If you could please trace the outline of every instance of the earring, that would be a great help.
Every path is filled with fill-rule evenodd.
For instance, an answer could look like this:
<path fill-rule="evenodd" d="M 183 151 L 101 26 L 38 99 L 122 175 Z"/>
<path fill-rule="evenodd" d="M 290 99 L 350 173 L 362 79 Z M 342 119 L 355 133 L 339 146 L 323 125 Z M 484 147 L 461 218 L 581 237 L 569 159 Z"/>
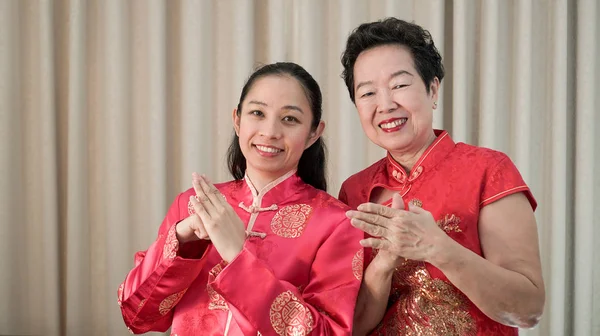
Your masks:
<path fill-rule="evenodd" d="M 433 105 L 433 109 L 436 109 L 438 105 L 437 102 L 434 102 Z"/>

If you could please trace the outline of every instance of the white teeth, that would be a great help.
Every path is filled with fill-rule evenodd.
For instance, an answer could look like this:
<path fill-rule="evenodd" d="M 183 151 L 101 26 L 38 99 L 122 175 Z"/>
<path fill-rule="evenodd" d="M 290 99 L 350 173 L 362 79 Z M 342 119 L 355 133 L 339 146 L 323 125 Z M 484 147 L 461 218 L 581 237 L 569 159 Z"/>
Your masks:
<path fill-rule="evenodd" d="M 402 118 L 388 123 L 382 124 L 379 126 L 383 129 L 390 129 L 399 126 L 403 124 L 407 121 L 407 118 Z"/>
<path fill-rule="evenodd" d="M 282 151 L 281 149 L 271 148 L 273 147 L 269 147 L 257 145 L 255 146 L 261 151 L 271 153 L 278 153 Z"/>

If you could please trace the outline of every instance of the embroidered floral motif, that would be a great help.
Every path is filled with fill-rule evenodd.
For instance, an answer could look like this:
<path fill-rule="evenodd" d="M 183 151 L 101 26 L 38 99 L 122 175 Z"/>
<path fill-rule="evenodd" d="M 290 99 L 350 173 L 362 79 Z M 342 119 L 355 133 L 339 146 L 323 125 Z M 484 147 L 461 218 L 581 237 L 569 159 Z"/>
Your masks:
<path fill-rule="evenodd" d="M 120 307 L 122 306 L 123 295 L 124 287 L 124 283 L 123 283 L 119 286 L 118 291 L 118 298 L 117 302 Z"/>
<path fill-rule="evenodd" d="M 195 211 L 192 203 L 190 199 L 188 202 L 188 214 L 191 215 L 195 214 Z M 199 200 L 198 196 L 193 196 L 195 197 L 198 202 Z"/>
<path fill-rule="evenodd" d="M 393 313 L 387 315 L 375 331 L 374 335 L 408 335 L 412 336 L 427 335 L 469 336 L 476 334 L 476 323 L 468 311 L 468 302 L 464 295 L 449 283 L 439 279 L 432 279 L 423 262 L 409 260 L 401 267 L 397 268 L 393 277 L 392 290 L 390 294 L 390 302 Z"/>
<path fill-rule="evenodd" d="M 364 250 L 361 248 L 355 255 L 353 258 L 352 263 L 352 270 L 354 275 L 358 280 L 362 280 L 364 265 Z"/>
<path fill-rule="evenodd" d="M 314 322 L 313 317 L 308 308 L 304 306 L 300 300 L 290 291 L 287 291 L 280 294 L 273 302 L 270 309 L 270 320 L 273 328 L 278 335 L 285 336 L 299 336 L 308 335 L 312 330 L 314 326 Z"/>
<path fill-rule="evenodd" d="M 168 259 L 174 259 L 177 253 L 179 245 L 179 243 L 176 236 L 176 232 L 175 225 L 173 225 L 168 231 L 165 243 L 163 250 L 163 258 Z"/>
<path fill-rule="evenodd" d="M 215 281 L 216 277 L 222 272 L 223 268 L 227 265 L 225 261 L 223 261 L 216 265 L 209 271 L 207 287 L 207 290 L 210 301 L 208 307 L 209 310 L 225 310 L 225 311 L 229 310 L 226 302 L 223 297 L 214 290 L 210 283 Z"/>
<path fill-rule="evenodd" d="M 460 229 L 459 225 L 461 221 L 459 217 L 454 215 L 455 214 L 446 214 L 444 217 L 436 222 L 439 227 L 443 229 L 446 233 L 452 232 L 456 232 L 458 233 L 462 232 L 461 227 Z"/>
<path fill-rule="evenodd" d="M 306 204 L 298 204 L 286 206 L 280 209 L 273 218 L 271 222 L 271 229 L 275 234 L 285 238 L 296 238 L 301 236 L 312 213 L 312 207 Z"/>
<path fill-rule="evenodd" d="M 185 289 L 177 293 L 171 295 L 164 299 L 159 305 L 159 313 L 162 315 L 166 315 L 181 299 L 187 290 L 188 289 Z"/>
<path fill-rule="evenodd" d="M 421 200 L 417 199 L 412 199 L 410 202 L 410 204 L 415 205 L 413 206 L 421 207 L 423 206 L 423 202 Z"/>

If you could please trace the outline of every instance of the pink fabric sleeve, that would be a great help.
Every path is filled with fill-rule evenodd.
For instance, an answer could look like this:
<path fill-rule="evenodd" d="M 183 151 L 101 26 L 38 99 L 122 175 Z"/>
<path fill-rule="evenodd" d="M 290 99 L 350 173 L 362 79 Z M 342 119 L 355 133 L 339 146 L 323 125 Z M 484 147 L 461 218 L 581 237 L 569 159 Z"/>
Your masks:
<path fill-rule="evenodd" d="M 537 207 L 537 203 L 530 190 L 524 181 L 518 170 L 509 157 L 502 153 L 501 155 L 495 166 L 494 166 L 487 172 L 486 177 L 483 181 L 480 206 L 483 207 L 500 199 L 509 195 L 520 192 L 523 192 L 529 201 L 534 211 Z"/>
<path fill-rule="evenodd" d="M 182 219 L 179 210 L 187 204 L 180 204 L 182 198 L 180 194 L 170 208 L 159 229 L 158 239 L 146 251 L 135 253 L 135 265 L 119 288 L 118 293 L 118 300 L 125 323 L 130 330 L 135 333 L 142 333 L 150 331 L 165 331 L 172 325 L 172 310 L 201 271 L 205 261 L 202 257 L 208 249 L 209 243 L 204 241 L 183 244 L 180 249 L 175 230 L 175 225 Z"/>
<path fill-rule="evenodd" d="M 304 289 L 298 289 L 290 283 L 276 278 L 269 266 L 245 249 L 229 264 L 222 271 L 210 285 L 230 304 L 240 311 L 263 336 L 272 335 L 303 335 L 312 332 L 313 335 L 351 335 L 354 309 L 362 278 L 363 250 L 359 243 L 363 233 L 352 227 L 346 218 L 336 228 L 319 249 L 311 267 L 310 281 Z M 252 288 L 240 285 L 240 279 L 244 279 L 244 284 L 252 284 Z"/>

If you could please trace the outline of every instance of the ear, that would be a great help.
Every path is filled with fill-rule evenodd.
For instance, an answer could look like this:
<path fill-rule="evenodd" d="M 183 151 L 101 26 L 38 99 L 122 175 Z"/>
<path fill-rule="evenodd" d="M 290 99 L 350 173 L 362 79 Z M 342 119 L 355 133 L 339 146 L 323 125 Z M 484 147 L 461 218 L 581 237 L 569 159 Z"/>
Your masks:
<path fill-rule="evenodd" d="M 237 136 L 239 137 L 240 125 L 241 119 L 237 112 L 238 112 L 237 108 L 234 108 L 233 111 L 232 115 L 232 119 L 235 131 Z"/>
<path fill-rule="evenodd" d="M 432 96 L 432 101 L 434 102 L 438 102 L 439 100 L 439 94 L 440 82 L 438 78 L 436 77 L 435 76 L 430 85 L 430 92 Z"/>
<path fill-rule="evenodd" d="M 325 128 L 325 122 L 320 120 L 319 124 L 315 130 L 311 132 L 307 141 L 305 148 L 306 149 L 313 145 L 321 136 L 322 135 Z"/>

